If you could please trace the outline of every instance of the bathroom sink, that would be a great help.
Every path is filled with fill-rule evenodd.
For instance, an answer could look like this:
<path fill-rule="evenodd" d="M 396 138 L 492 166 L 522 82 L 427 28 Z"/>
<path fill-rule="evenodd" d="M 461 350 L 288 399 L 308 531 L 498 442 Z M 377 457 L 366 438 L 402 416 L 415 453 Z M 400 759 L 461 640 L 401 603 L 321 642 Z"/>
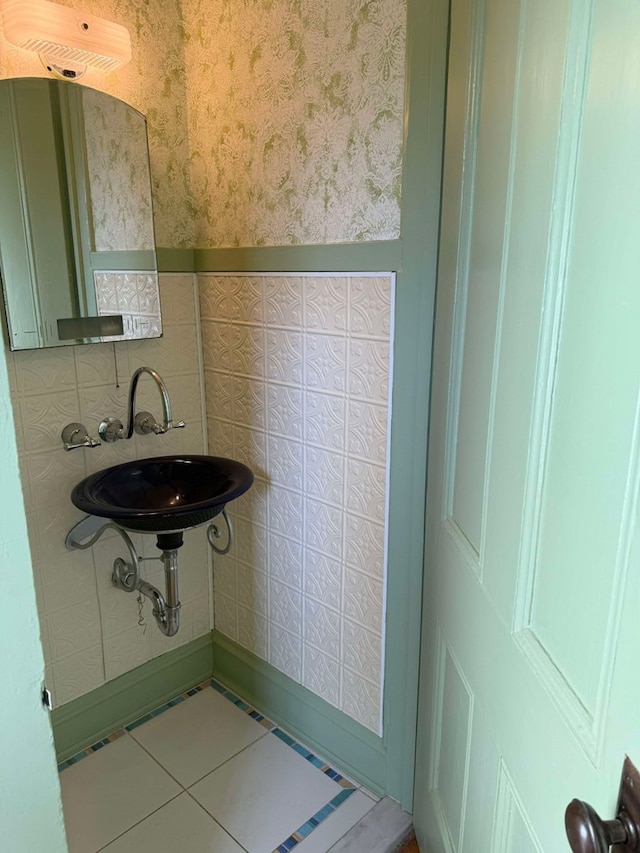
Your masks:
<path fill-rule="evenodd" d="M 79 509 L 90 515 L 106 518 L 128 530 L 154 533 L 185 530 L 205 523 L 220 513 L 228 502 L 240 496 L 249 489 L 253 482 L 253 472 L 243 464 L 228 458 L 199 455 L 180 455 L 141 459 L 108 468 L 89 476 L 77 484 L 71 492 L 71 501 Z"/>

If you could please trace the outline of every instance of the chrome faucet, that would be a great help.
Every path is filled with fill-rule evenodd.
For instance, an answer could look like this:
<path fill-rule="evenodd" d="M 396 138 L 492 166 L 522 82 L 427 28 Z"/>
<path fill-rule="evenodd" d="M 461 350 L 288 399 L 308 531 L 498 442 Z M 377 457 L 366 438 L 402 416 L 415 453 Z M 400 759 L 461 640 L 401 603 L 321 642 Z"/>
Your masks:
<path fill-rule="evenodd" d="M 101 423 L 98 431 L 100 436 L 104 441 L 113 442 L 119 439 L 130 439 L 134 432 L 141 435 L 156 434 L 163 434 L 172 429 L 185 427 L 185 421 L 173 422 L 171 404 L 167 388 L 161 376 L 153 368 L 142 366 L 135 370 L 132 376 L 129 389 L 127 425 L 126 429 L 118 418 L 105 418 Z M 137 388 L 140 377 L 144 372 L 150 375 L 156 384 L 161 395 L 162 400 L 163 420 L 162 424 L 157 423 L 153 415 L 147 411 L 139 412 L 134 415 Z"/>
<path fill-rule="evenodd" d="M 148 434 L 152 432 L 156 434 L 163 434 L 174 428 L 183 428 L 186 424 L 182 421 L 174 424 L 172 418 L 172 410 L 168 392 L 165 384 L 160 375 L 152 368 L 142 365 L 133 372 L 129 389 L 128 404 L 128 417 L 126 433 L 124 437 L 128 439 L 132 437 L 134 430 L 138 434 Z M 140 412 L 134 416 L 136 391 L 139 379 L 142 373 L 147 373 L 153 378 L 161 394 L 163 411 L 163 425 L 158 424 L 149 412 Z"/>

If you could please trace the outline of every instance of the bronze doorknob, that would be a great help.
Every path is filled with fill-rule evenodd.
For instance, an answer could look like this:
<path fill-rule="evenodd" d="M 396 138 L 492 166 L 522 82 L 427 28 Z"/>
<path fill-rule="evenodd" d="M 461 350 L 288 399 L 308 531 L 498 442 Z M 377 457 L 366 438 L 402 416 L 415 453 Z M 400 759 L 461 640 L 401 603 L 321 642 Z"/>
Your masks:
<path fill-rule="evenodd" d="M 574 853 L 608 853 L 611 845 L 625 845 L 619 849 L 626 851 L 634 851 L 638 850 L 639 829 L 626 811 L 621 811 L 616 819 L 608 821 L 602 820 L 593 808 L 586 802 L 574 798 L 568 806 L 565 812 L 565 827 L 571 848 Z"/>

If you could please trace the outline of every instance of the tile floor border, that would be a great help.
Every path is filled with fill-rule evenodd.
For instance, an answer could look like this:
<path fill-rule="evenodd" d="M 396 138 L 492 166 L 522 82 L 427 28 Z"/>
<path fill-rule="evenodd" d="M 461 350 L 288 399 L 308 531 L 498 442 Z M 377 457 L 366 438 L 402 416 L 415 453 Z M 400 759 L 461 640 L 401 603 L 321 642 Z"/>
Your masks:
<path fill-rule="evenodd" d="M 273 853 L 288 853 L 304 840 L 324 821 L 336 811 L 359 787 L 340 773 L 287 733 L 216 679 L 209 678 L 171 699 L 159 707 L 117 730 L 110 735 L 90 745 L 59 764 L 57 769 L 61 772 L 143 724 L 157 717 L 210 687 L 263 727 L 314 767 L 340 786 L 342 790 L 279 844 L 274 848 Z"/>

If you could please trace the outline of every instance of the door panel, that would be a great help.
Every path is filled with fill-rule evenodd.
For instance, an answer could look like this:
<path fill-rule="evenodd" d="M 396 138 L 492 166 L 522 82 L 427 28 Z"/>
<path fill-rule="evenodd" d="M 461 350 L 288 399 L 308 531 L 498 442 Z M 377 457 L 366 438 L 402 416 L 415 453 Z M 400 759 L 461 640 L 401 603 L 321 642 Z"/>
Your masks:
<path fill-rule="evenodd" d="M 601 812 L 613 811 L 624 750 L 640 763 L 639 689 L 623 639 L 638 648 L 640 633 L 628 596 L 635 589 L 640 607 L 636 550 L 639 463 L 640 287 L 640 5 L 632 0 L 452 0 L 443 202 L 430 441 L 423 641 L 414 819 L 419 841 L 428 852 L 519 853 L 568 850 L 563 824 L 564 807 L 575 796 L 591 801 Z"/>

